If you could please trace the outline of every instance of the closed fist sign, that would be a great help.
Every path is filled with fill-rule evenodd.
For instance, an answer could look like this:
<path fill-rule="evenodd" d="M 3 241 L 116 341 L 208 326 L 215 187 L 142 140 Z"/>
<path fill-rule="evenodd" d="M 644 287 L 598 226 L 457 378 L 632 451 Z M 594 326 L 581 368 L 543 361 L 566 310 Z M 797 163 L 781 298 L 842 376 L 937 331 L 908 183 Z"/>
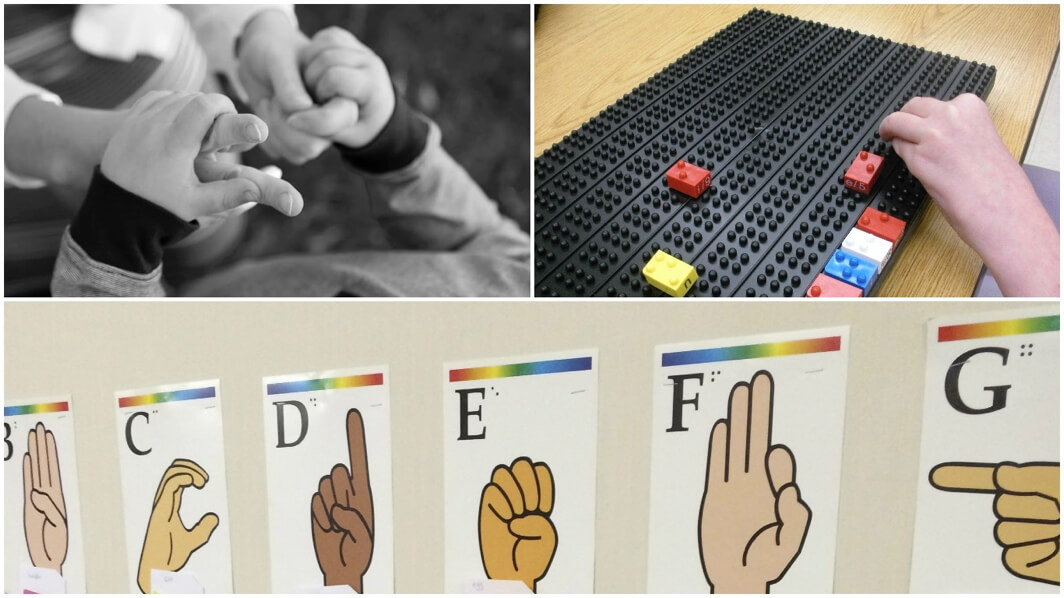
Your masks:
<path fill-rule="evenodd" d="M 519 457 L 510 466 L 500 465 L 493 470 L 491 482 L 486 485 L 482 493 L 479 515 L 479 533 L 482 561 L 488 578 L 495 580 L 520 580 L 534 592 L 538 581 L 542 579 L 549 568 L 557 548 L 557 532 L 550 518 L 554 503 L 554 483 L 549 467 L 543 463 L 534 463 L 526 457 Z"/>

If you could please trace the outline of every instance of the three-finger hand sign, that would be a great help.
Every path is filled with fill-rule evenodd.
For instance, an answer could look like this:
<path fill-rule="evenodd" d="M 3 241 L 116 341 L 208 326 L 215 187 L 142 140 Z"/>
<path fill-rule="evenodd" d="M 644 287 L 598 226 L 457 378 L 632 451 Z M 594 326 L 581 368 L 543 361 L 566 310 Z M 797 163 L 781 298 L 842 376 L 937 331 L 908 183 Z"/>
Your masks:
<path fill-rule="evenodd" d="M 151 569 L 178 571 L 184 567 L 192 553 L 207 543 L 220 522 L 218 516 L 212 512 L 207 513 L 190 529 L 186 529 L 179 514 L 184 490 L 188 487 L 203 488 L 209 479 L 205 470 L 195 462 L 183 459 L 175 459 L 162 476 L 154 500 L 143 544 L 137 579 L 140 590 L 144 593 L 151 593 Z"/>
<path fill-rule="evenodd" d="M 801 550 L 811 518 L 811 511 L 801 498 L 795 479 L 795 459 L 786 445 L 771 446 L 773 395 L 773 379 L 768 372 L 758 371 L 749 384 L 741 382 L 734 386 L 729 399 L 728 418 L 717 421 L 711 430 L 705 486 L 698 526 L 700 556 L 706 578 L 714 593 L 766 593 L 769 585 L 782 578 Z"/>
<path fill-rule="evenodd" d="M 525 456 L 513 461 L 510 467 L 499 465 L 493 470 L 491 482 L 486 485 L 482 493 L 478 523 L 482 562 L 489 580 L 522 580 L 534 593 L 538 581 L 544 577 L 553 559 L 557 546 L 557 532 L 550 518 L 554 503 L 554 484 L 550 468 L 544 463 L 534 463 Z"/>
<path fill-rule="evenodd" d="M 1059 585 L 1060 579 L 1059 555 L 1060 535 L 1060 521 L 1059 500 L 1060 480 L 1059 463 L 1038 462 L 1021 464 L 1009 463 L 956 463 L 942 463 L 931 470 L 929 477 L 931 485 L 943 491 L 994 494 L 993 510 L 998 520 L 994 528 L 995 539 L 1002 548 L 1002 562 L 1008 571 L 1019 578 Z"/>
<path fill-rule="evenodd" d="M 39 422 L 28 433 L 27 451 L 23 459 L 24 503 L 24 524 L 27 546 L 33 566 L 53 569 L 60 573 L 67 554 L 68 536 L 65 502 L 63 495 L 56 444 L 53 434 Z"/>
<path fill-rule="evenodd" d="M 347 430 L 350 470 L 343 464 L 336 464 L 329 475 L 323 476 L 311 501 L 311 523 L 314 546 L 319 566 L 324 576 L 324 586 L 347 585 L 361 594 L 364 577 L 372 558 L 374 525 L 373 506 L 369 478 L 364 425 L 361 414 L 356 408 L 347 413 Z"/>

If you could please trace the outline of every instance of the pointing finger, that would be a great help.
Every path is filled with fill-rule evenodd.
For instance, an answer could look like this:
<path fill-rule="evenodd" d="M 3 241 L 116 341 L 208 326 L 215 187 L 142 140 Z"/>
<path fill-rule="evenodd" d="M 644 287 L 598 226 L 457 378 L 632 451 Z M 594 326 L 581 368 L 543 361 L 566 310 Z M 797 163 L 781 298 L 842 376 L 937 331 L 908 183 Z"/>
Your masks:
<path fill-rule="evenodd" d="M 521 492 L 526 511 L 534 511 L 538 509 L 539 503 L 539 491 L 538 484 L 532 463 L 527 457 L 521 457 L 513 462 L 511 470 L 514 477 Z"/>
<path fill-rule="evenodd" d="M 200 149 L 201 153 L 208 153 L 218 151 L 245 151 L 266 140 L 268 136 L 268 125 L 254 114 L 223 114 L 214 121 L 203 141 Z"/>
<path fill-rule="evenodd" d="M 750 389 L 751 396 L 750 400 L 748 454 L 748 470 L 764 466 L 771 438 L 771 434 L 773 399 L 773 380 L 771 374 L 766 371 L 759 371 L 754 376 L 751 382 Z"/>
<path fill-rule="evenodd" d="M 525 512 L 523 497 L 515 479 L 508 468 L 503 465 L 499 465 L 494 470 L 492 476 L 492 482 L 504 493 L 512 508 L 515 516 L 520 516 Z"/>
<path fill-rule="evenodd" d="M 748 429 L 750 398 L 750 385 L 745 382 L 739 382 L 732 389 L 729 400 L 728 453 L 729 481 L 740 473 L 749 472 L 748 449 Z"/>
<path fill-rule="evenodd" d="M 347 414 L 346 426 L 347 430 L 348 454 L 350 466 L 350 484 L 355 496 L 370 496 L 370 486 L 366 440 L 364 422 L 359 409 L 350 409 Z"/>
<path fill-rule="evenodd" d="M 539 490 L 539 511 L 548 515 L 552 512 L 554 500 L 554 482 L 552 473 L 549 467 L 544 463 L 541 462 L 534 465 L 534 469 Z"/>
<path fill-rule="evenodd" d="M 1053 500 L 1059 500 L 1059 487 L 1060 471 L 1058 463 L 1044 463 L 1040 462 L 1019 465 L 1012 463 L 1001 463 L 994 472 L 994 481 L 998 488 L 1007 492 L 1018 494 L 1037 494 Z"/>
<path fill-rule="evenodd" d="M 995 464 L 977 463 L 951 462 L 941 464 L 934 467 L 929 474 L 930 483 L 939 490 L 956 492 L 997 493 L 997 487 L 994 482 Z"/>

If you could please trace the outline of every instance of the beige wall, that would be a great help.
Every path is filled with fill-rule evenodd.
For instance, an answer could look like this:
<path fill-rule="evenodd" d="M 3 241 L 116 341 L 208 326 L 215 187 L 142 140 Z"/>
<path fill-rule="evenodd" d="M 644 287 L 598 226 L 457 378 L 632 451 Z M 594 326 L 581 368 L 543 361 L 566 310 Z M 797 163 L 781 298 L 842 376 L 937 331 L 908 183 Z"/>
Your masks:
<path fill-rule="evenodd" d="M 416 303 L 264 302 L 164 303 L 5 303 L 5 394 L 15 399 L 72 392 L 75 409 L 89 591 L 125 592 L 123 526 L 112 393 L 118 389 L 215 378 L 222 380 L 235 591 L 266 592 L 269 585 L 261 376 L 386 363 L 391 367 L 397 587 L 398 592 L 440 592 L 443 581 L 441 363 L 445 361 L 596 346 L 600 351 L 596 587 L 599 592 L 642 592 L 645 585 L 650 432 L 651 355 L 654 344 L 848 324 L 852 329 L 835 591 L 842 592 L 902 592 L 907 591 L 920 432 L 925 321 L 939 315 L 1009 309 L 1018 303 L 940 302 L 697 302 L 641 303 Z"/>

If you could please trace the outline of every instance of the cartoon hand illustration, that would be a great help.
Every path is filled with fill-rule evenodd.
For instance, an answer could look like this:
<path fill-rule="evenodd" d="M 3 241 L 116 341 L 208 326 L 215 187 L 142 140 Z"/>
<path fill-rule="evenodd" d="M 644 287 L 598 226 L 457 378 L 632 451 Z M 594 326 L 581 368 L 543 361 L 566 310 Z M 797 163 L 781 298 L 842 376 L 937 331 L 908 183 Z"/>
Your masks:
<path fill-rule="evenodd" d="M 802 500 L 795 479 L 794 454 L 784 445 L 770 446 L 773 402 L 773 379 L 768 372 L 758 371 L 749 384 L 741 381 L 733 387 L 729 400 L 728 419 L 716 421 L 710 436 L 705 489 L 699 519 L 699 547 L 704 574 L 714 593 L 767 593 L 769 585 L 781 579 L 802 549 L 811 517 L 811 510 Z"/>
<path fill-rule="evenodd" d="M 998 464 L 953 462 L 940 464 L 932 469 L 929 475 L 930 484 L 942 491 L 995 494 L 993 509 L 998 520 L 994 530 L 996 541 L 1002 548 L 1002 563 L 1011 574 L 1024 579 L 1058 585 L 1060 581 L 1059 551 L 1060 541 L 1060 464 L 1044 462 L 1018 464 L 1007 462 Z"/>
<path fill-rule="evenodd" d="M 487 576 L 494 580 L 518 580 L 523 582 L 535 593 L 537 581 L 542 579 L 549 568 L 557 548 L 557 532 L 550 518 L 554 501 L 554 484 L 550 468 L 544 463 L 533 463 L 526 457 L 519 457 L 508 467 L 500 465 L 493 470 L 491 482 L 486 485 L 482 493 L 478 525 L 482 560 Z"/>
<path fill-rule="evenodd" d="M 325 586 L 348 585 L 357 592 L 362 593 L 363 577 L 372 560 L 374 525 L 373 506 L 369 478 L 364 426 L 361 414 L 356 408 L 347 413 L 347 430 L 350 470 L 342 464 L 336 464 L 330 474 L 321 478 L 318 491 L 313 496 L 311 502 L 311 523 L 314 546 L 319 566 L 323 573 Z"/>
<path fill-rule="evenodd" d="M 65 506 L 54 434 L 39 422 L 28 434 L 27 452 L 23 459 L 24 499 L 24 524 L 26 541 L 32 565 L 36 567 L 53 569 L 61 574 L 68 547 L 68 532 Z"/>
<path fill-rule="evenodd" d="M 196 462 L 176 458 L 162 475 L 154 500 L 146 531 L 140 559 L 137 581 L 139 589 L 146 594 L 151 592 L 151 570 L 156 569 L 175 572 L 183 568 L 193 553 L 207 543 L 219 523 L 219 517 L 214 513 L 207 513 L 190 529 L 185 528 L 179 512 L 184 489 L 190 486 L 203 489 L 208 480 L 208 475 Z"/>

